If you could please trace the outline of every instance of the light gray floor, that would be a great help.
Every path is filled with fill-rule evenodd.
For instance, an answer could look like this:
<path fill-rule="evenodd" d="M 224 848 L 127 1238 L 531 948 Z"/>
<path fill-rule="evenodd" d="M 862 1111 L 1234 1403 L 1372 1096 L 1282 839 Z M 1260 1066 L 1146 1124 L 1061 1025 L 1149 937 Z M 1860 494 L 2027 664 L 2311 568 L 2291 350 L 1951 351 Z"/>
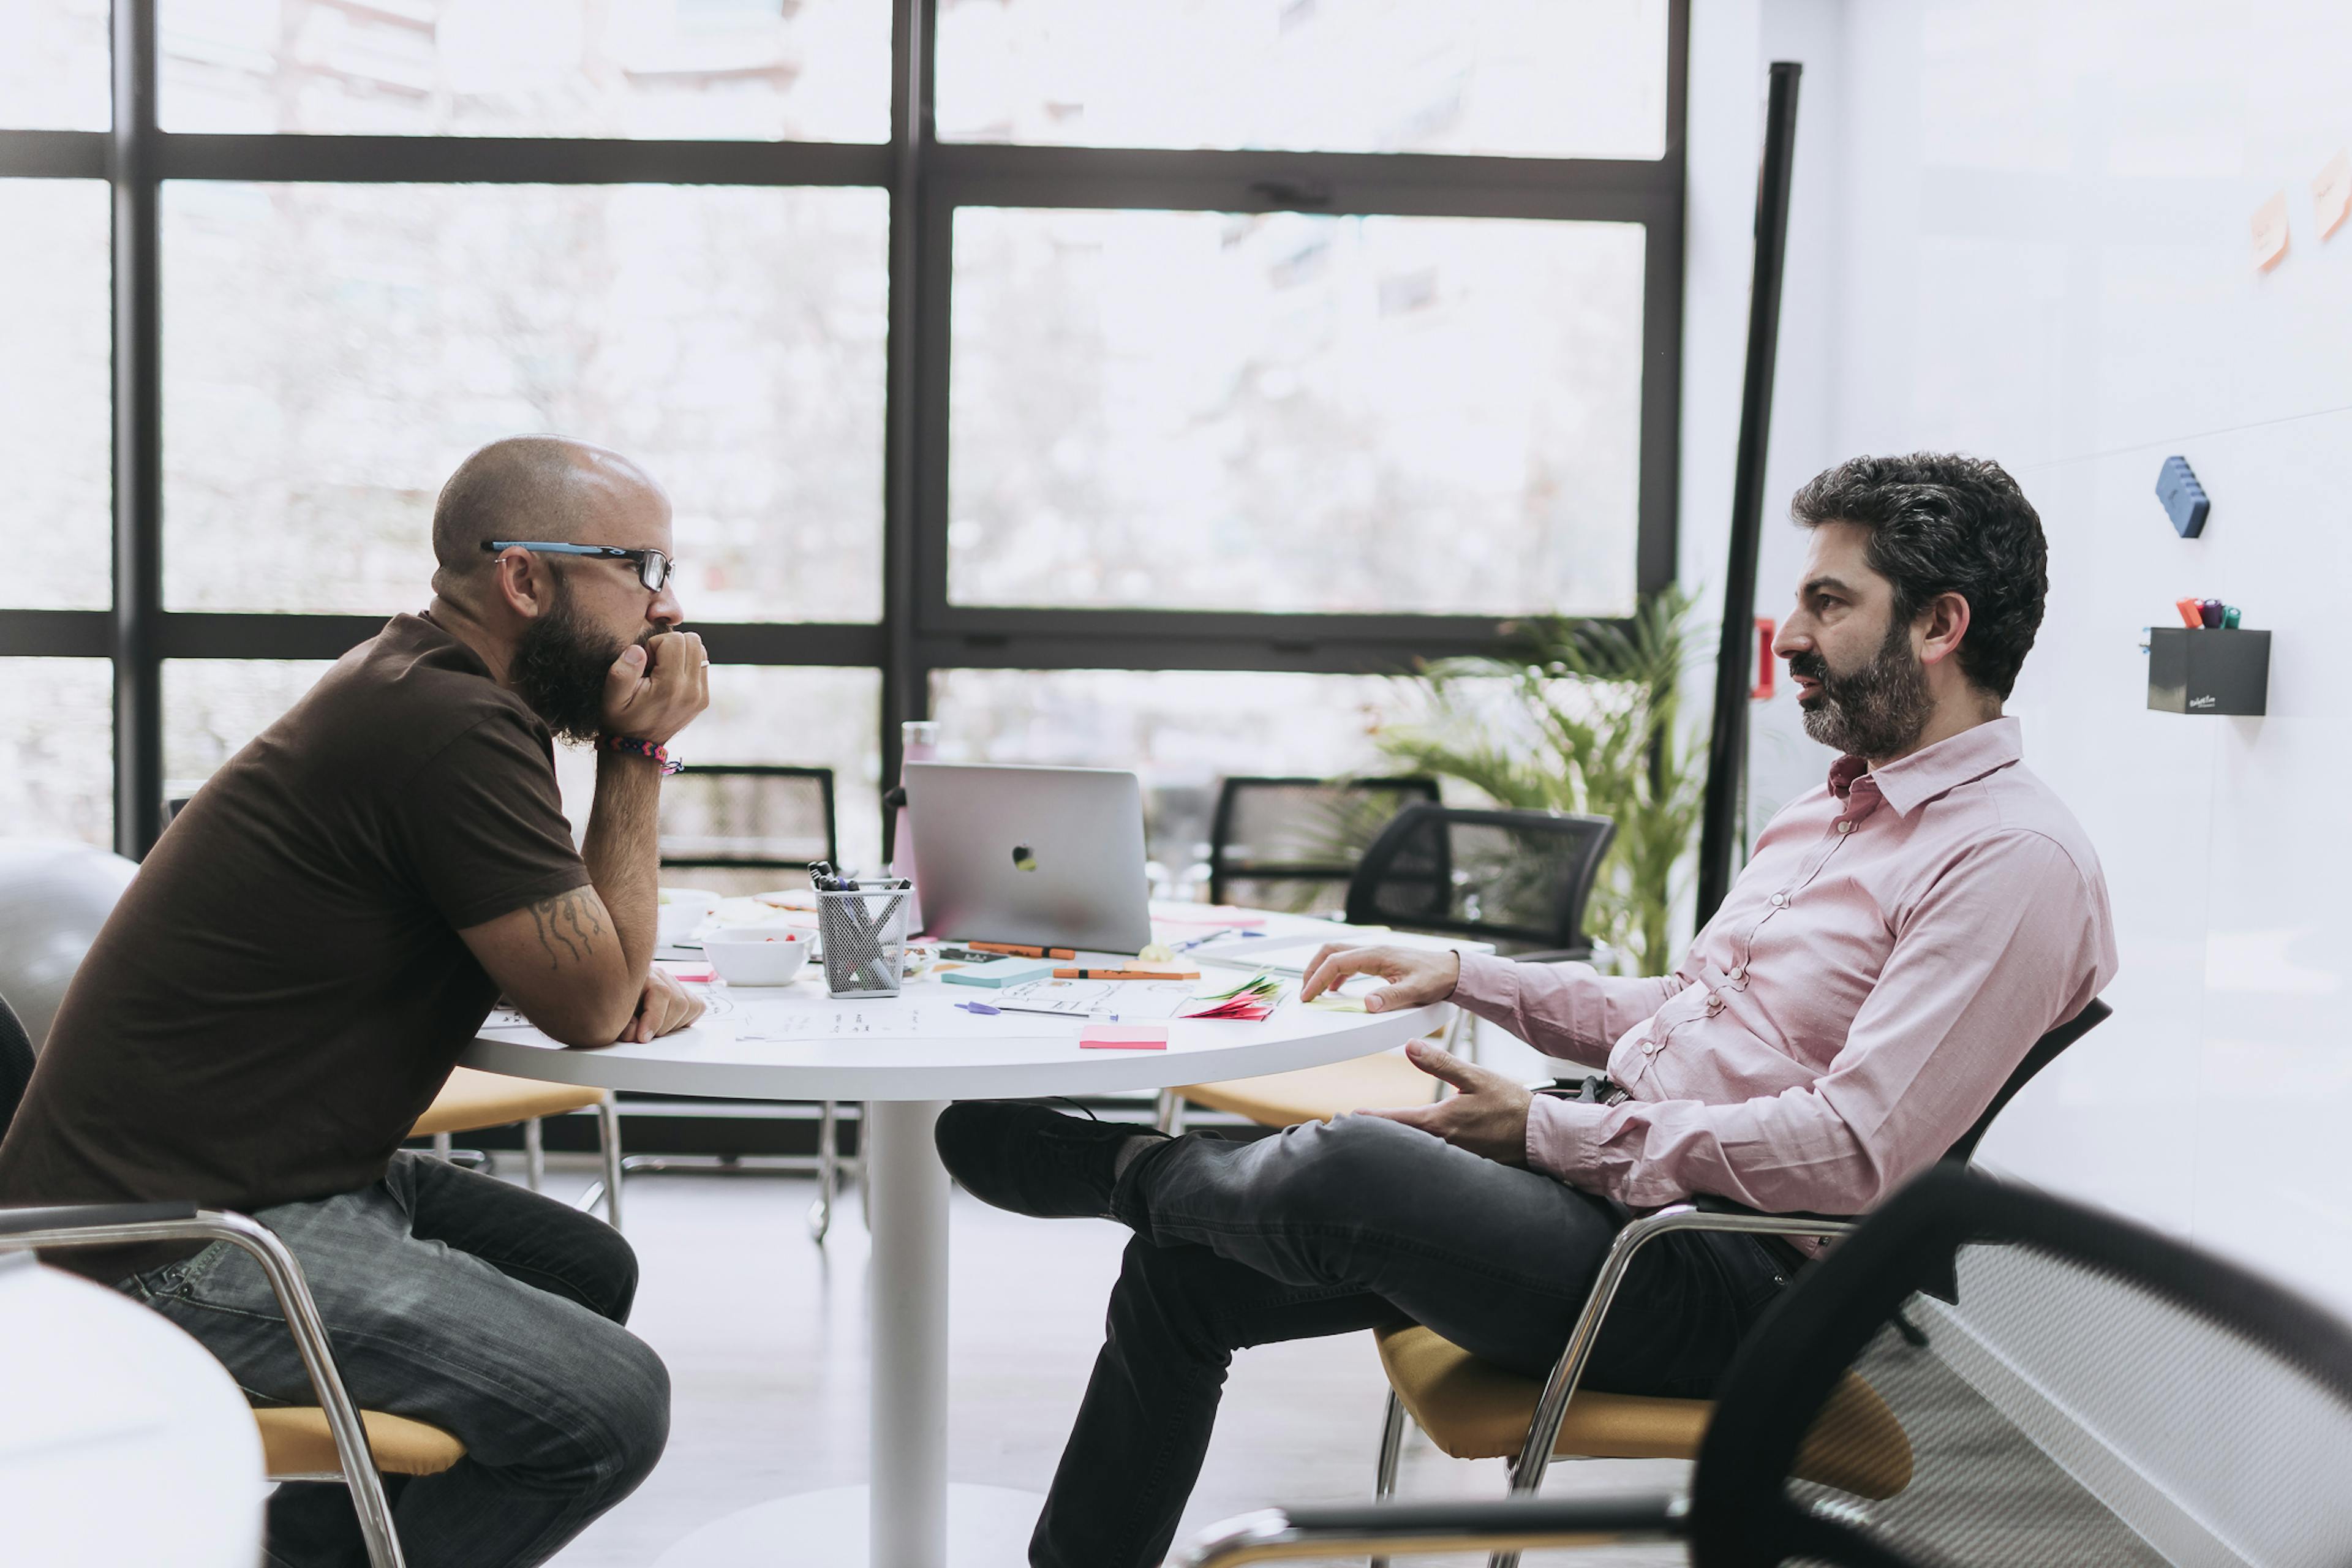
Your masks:
<path fill-rule="evenodd" d="M 664 1175 L 630 1184 L 627 1229 L 644 1267 L 634 1327 L 661 1353 L 674 1375 L 674 1428 L 666 1458 L 643 1489 L 554 1559 L 561 1568 L 641 1568 L 707 1521 L 785 1493 L 861 1481 L 866 1474 L 866 1237 L 851 1195 L 824 1247 L 809 1242 L 802 1223 L 814 1187 L 807 1178 Z M 992 1211 L 958 1192 L 953 1207 L 951 1474 L 958 1480 L 1042 1490 L 1049 1479 L 1100 1339 L 1102 1310 L 1127 1233 L 1105 1221 L 1036 1222 Z M 1384 1387 L 1368 1335 L 1252 1349 L 1237 1358 L 1214 1446 L 1186 1519 L 1185 1531 L 1269 1502 L 1342 1501 L 1367 1497 Z M 1407 1496 L 1501 1495 L 1502 1464 L 1454 1462 L 1417 1441 L 1408 1448 L 1401 1489 Z M 1666 1461 L 1567 1465 L 1554 1469 L 1558 1489 L 1662 1489 L 1678 1484 L 1685 1467 Z M 1679 1562 L 1678 1550 L 1579 1555 L 1578 1563 Z M 551 1170 L 548 1190 L 567 1199 L 586 1184 L 585 1171 Z"/>

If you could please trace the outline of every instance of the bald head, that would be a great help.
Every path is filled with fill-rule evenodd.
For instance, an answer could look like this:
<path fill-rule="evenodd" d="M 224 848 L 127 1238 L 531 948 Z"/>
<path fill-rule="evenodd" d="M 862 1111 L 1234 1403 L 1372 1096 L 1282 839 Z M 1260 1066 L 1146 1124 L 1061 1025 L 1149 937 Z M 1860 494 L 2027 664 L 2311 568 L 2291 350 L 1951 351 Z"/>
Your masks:
<path fill-rule="evenodd" d="M 504 438 L 482 447 L 462 461 L 439 493 L 434 517 L 435 592 L 446 599 L 463 600 L 489 580 L 493 558 L 482 546 L 496 539 L 637 545 L 649 510 L 666 521 L 669 504 L 659 486 L 632 461 L 609 449 L 562 437 L 537 435 Z"/>

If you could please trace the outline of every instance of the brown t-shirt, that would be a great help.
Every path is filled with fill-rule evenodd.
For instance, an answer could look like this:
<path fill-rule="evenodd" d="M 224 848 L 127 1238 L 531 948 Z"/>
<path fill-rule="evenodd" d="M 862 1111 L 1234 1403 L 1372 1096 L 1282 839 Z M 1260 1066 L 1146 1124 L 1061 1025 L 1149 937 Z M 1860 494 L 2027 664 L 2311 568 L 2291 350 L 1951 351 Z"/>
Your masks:
<path fill-rule="evenodd" d="M 376 1181 L 496 1002 L 497 986 L 456 933 L 590 881 L 560 806 L 549 729 L 466 647 L 428 619 L 404 615 L 342 658 L 302 700 L 231 760 L 184 807 L 144 861 L 70 984 L 0 1153 L 0 1205 L 188 1199 L 243 1212 L 356 1190 Z M 56 1263 L 108 1281 L 186 1255 L 186 1247 L 59 1251 Z"/>

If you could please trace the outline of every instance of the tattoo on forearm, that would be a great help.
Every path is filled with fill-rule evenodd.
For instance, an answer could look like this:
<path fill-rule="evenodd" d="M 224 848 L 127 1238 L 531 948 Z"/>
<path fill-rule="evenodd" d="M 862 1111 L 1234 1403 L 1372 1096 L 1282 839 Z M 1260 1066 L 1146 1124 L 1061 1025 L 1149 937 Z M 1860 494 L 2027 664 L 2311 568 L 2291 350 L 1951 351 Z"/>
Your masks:
<path fill-rule="evenodd" d="M 550 960 L 551 971 L 561 971 L 566 957 L 575 963 L 582 961 L 604 931 L 597 904 L 583 888 L 529 905 L 540 941 Z M 559 943 L 563 951 L 560 956 L 557 950 Z"/>

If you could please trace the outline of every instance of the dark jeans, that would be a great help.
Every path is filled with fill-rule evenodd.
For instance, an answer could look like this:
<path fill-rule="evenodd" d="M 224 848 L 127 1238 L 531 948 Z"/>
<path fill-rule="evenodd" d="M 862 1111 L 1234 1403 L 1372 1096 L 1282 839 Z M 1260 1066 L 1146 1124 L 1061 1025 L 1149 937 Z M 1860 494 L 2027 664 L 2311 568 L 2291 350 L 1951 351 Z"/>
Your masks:
<path fill-rule="evenodd" d="M 1612 1204 L 1536 1173 L 1501 1165 L 1386 1120 L 1353 1115 L 1241 1144 L 1190 1136 L 1146 1152 L 1131 1163 L 1114 1194 L 1114 1213 L 1137 1231 L 1108 1307 L 1107 1338 L 1030 1548 L 1034 1568 L 1147 1568 L 1164 1557 L 1205 1453 L 1232 1352 L 1245 1346 L 1415 1321 L 1484 1358 L 1538 1378 L 1555 1362 L 1624 1215 Z M 1708 1394 L 1746 1331 L 1784 1284 L 1785 1272 L 1752 1238 L 1675 1235 L 1640 1253 L 1597 1342 L 1586 1384 L 1612 1392 L 1691 1396 Z"/>
<path fill-rule="evenodd" d="M 382 1182 L 356 1193 L 266 1209 L 256 1215 L 296 1254 L 324 1320 L 344 1383 L 360 1406 L 410 1416 L 452 1432 L 467 1445 L 467 1458 L 440 1476 L 385 1479 L 398 1533 L 411 1568 L 519 1568 L 541 1562 L 637 1486 L 660 1457 L 668 1430 L 669 1379 L 656 1353 L 624 1328 L 638 1277 L 629 1245 L 603 1222 L 529 1191 L 429 1158 L 401 1152 Z M 142 1300 L 205 1343 L 229 1369 L 255 1405 L 317 1405 L 294 1340 L 258 1268 L 246 1253 L 216 1242 L 189 1259 L 125 1280 L 118 1288 Z M 268 1562 L 284 1568 L 364 1565 L 367 1560 L 347 1490 L 337 1483 L 281 1485 L 268 1503 Z"/>

